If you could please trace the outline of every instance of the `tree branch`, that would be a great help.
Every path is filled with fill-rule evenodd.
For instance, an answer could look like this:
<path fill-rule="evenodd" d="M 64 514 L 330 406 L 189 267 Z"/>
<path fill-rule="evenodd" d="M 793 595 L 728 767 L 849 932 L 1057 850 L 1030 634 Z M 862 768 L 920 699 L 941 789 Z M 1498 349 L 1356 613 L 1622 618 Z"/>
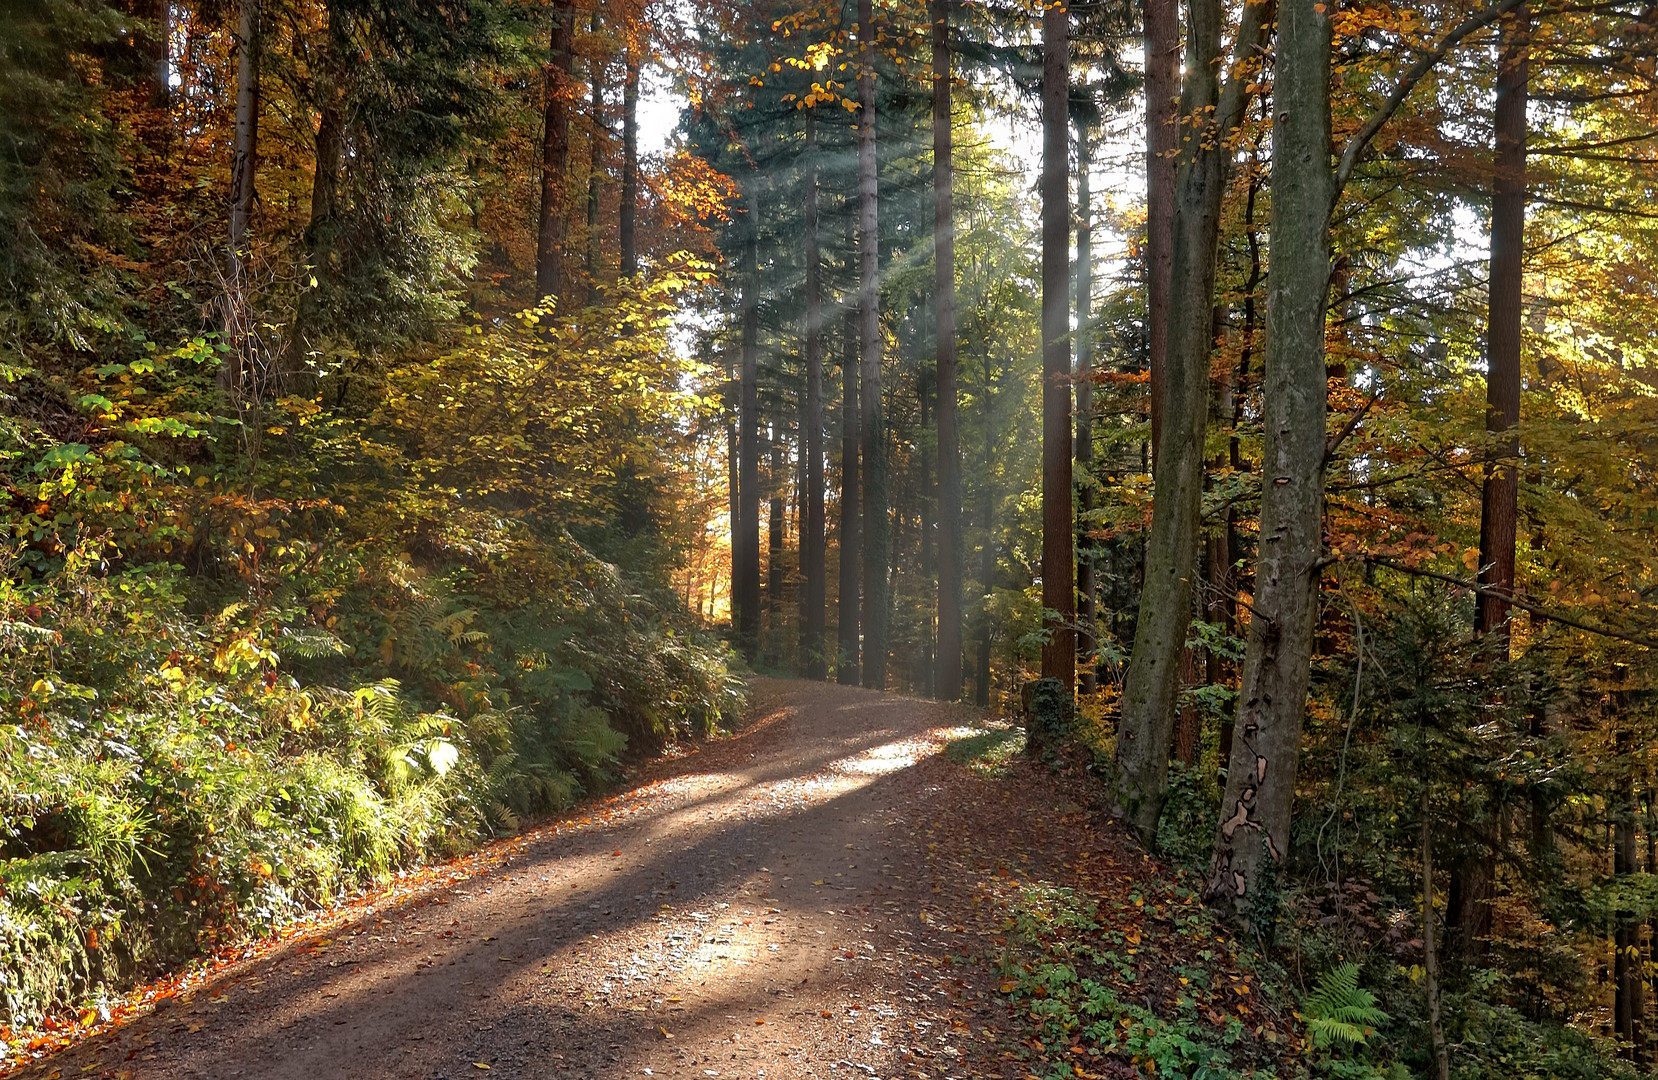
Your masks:
<path fill-rule="evenodd" d="M 1504 590 L 1481 585 L 1474 581 L 1403 564 L 1385 556 L 1363 554 L 1356 556 L 1357 560 L 1411 575 L 1433 579 L 1467 589 L 1478 595 L 1496 597 L 1508 604 L 1547 620 L 1592 634 L 1651 648 L 1658 649 L 1658 640 L 1637 634 L 1631 634 L 1584 622 L 1532 603 Z M 1347 561 L 1334 556 L 1331 561 Z"/>
<path fill-rule="evenodd" d="M 1450 31 L 1431 49 L 1420 57 L 1403 75 L 1385 102 L 1355 134 L 1345 148 L 1335 173 L 1332 208 L 1355 169 L 1359 159 L 1375 136 L 1418 84 L 1439 61 L 1468 36 L 1496 21 L 1519 6 L 1524 0 L 1498 0 L 1471 16 Z"/>

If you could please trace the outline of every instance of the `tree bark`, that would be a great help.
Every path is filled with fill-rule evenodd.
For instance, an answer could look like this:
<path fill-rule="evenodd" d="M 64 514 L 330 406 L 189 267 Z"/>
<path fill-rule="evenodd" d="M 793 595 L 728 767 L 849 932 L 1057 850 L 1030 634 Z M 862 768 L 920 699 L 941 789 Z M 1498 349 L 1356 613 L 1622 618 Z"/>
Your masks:
<path fill-rule="evenodd" d="M 1641 923 L 1632 911 L 1620 910 L 1615 913 L 1614 944 L 1615 1032 L 1627 1045 L 1627 1054 L 1638 1069 L 1646 1064 L 1646 1057 L 1643 1033 L 1644 1007 L 1644 975 L 1639 940 Z M 1619 692 L 1612 696 L 1617 712 L 1613 720 L 1618 726 L 1615 743 L 1624 771 L 1618 782 L 1616 812 L 1614 820 L 1614 876 L 1626 878 L 1640 872 L 1636 856 L 1637 807 L 1629 757 L 1632 740 L 1625 711 L 1626 698 Z"/>
<path fill-rule="evenodd" d="M 291 371 L 300 369 L 309 344 L 308 338 L 323 316 L 323 305 L 333 283 L 334 246 L 339 233 L 339 186 L 344 157 L 344 83 L 349 62 L 344 13 L 335 5 L 328 6 L 322 62 L 315 73 L 316 101 L 319 117 L 314 143 L 314 167 L 309 220 L 304 232 L 305 272 L 288 347 L 287 365 Z"/>
<path fill-rule="evenodd" d="M 743 245 L 743 276 L 740 319 L 741 401 L 739 421 L 739 527 L 740 571 L 734 598 L 734 626 L 739 647 L 751 664 L 758 659 L 761 620 L 759 558 L 758 377 L 758 202 L 752 191 L 747 195 Z"/>
<path fill-rule="evenodd" d="M 150 55 L 151 103 L 153 107 L 164 110 L 169 107 L 171 96 L 171 72 L 172 0 L 155 0 L 152 24 L 149 33 Z"/>
<path fill-rule="evenodd" d="M 865 688 L 884 689 L 886 678 L 889 580 L 888 575 L 890 527 L 887 517 L 888 483 L 882 388 L 882 344 L 879 321 L 879 251 L 876 137 L 876 36 L 872 0 L 858 0 L 859 81 L 858 168 L 859 294 L 863 484 L 863 637 L 862 681 Z"/>
<path fill-rule="evenodd" d="M 783 433 L 773 426 L 770 430 L 768 482 L 770 490 L 767 536 L 766 606 L 770 633 L 767 645 L 768 650 L 778 650 L 782 645 L 781 633 L 784 608 L 786 528 L 785 491 L 787 484 L 787 467 L 785 462 Z M 782 658 L 774 654 L 769 657 L 774 667 Z"/>
<path fill-rule="evenodd" d="M 1497 458 L 1487 466 L 1483 483 L 1478 583 L 1511 595 L 1515 576 L 1519 445 L 1516 437 L 1506 434 L 1518 424 L 1520 411 L 1523 297 L 1522 269 L 1525 219 L 1526 128 L 1529 19 L 1523 4 L 1501 22 L 1502 47 L 1499 62 L 1494 113 L 1495 141 L 1488 297 L 1487 382 L 1487 431 L 1496 437 L 1492 452 Z M 1476 598 L 1475 632 L 1497 636 L 1500 650 L 1506 658 L 1510 640 L 1509 606 L 1499 595 L 1485 594 Z"/>
<path fill-rule="evenodd" d="M 1069 11 L 1062 3 L 1045 6 L 1042 25 L 1043 61 L 1042 102 L 1043 146 L 1040 184 L 1042 251 L 1041 256 L 1043 377 L 1042 392 L 1042 554 L 1041 558 L 1043 621 L 1047 636 L 1042 649 L 1041 675 L 1062 682 L 1066 699 L 1072 692 L 1076 667 L 1071 414 L 1070 288 L 1069 115 Z"/>
<path fill-rule="evenodd" d="M 249 363 L 248 308 L 250 290 L 248 237 L 255 196 L 259 148 L 261 0 L 240 0 L 233 50 L 235 56 L 236 86 L 233 151 L 229 200 L 228 247 L 224 337 L 228 350 L 218 378 L 222 390 L 235 394 L 244 389 Z"/>
<path fill-rule="evenodd" d="M 1178 141 L 1177 106 L 1179 91 L 1180 38 L 1177 0 L 1144 0 L 1144 30 L 1146 121 L 1147 240 L 1146 245 L 1149 412 L 1153 459 L 1161 430 L 1169 324 L 1169 299 L 1172 286 L 1176 173 Z"/>
<path fill-rule="evenodd" d="M 1194 118 L 1177 162 L 1177 187 L 1163 420 L 1154 461 L 1154 501 L 1133 650 L 1126 673 L 1117 746 L 1116 812 L 1150 844 L 1166 793 L 1169 748 L 1179 690 L 1179 669 L 1191 616 L 1211 378 L 1212 322 L 1220 206 L 1226 182 L 1227 140 L 1241 117 L 1248 71 L 1235 71 L 1223 90 L 1218 83 L 1223 12 L 1219 0 L 1194 0 L 1188 5 L 1187 66 L 1180 115 Z M 1236 50 L 1240 63 L 1255 51 L 1266 16 L 1264 3 L 1244 7 Z"/>
<path fill-rule="evenodd" d="M 803 585 L 800 619 L 800 648 L 803 672 L 808 678 L 823 679 L 827 673 L 824 636 L 826 594 L 824 476 L 824 426 L 821 285 L 818 227 L 818 175 L 815 119 L 809 111 L 806 122 L 806 152 L 803 213 L 805 276 L 805 399 L 802 419 L 805 485 L 800 544 Z"/>
<path fill-rule="evenodd" d="M 567 226 L 567 178 L 569 161 L 570 123 L 569 90 L 573 68 L 573 30 L 575 11 L 574 0 L 554 0 L 550 38 L 550 62 L 546 73 L 541 187 L 537 237 L 536 290 L 540 298 L 561 298 L 565 284 L 563 260 Z"/>
<path fill-rule="evenodd" d="M 1279 4 L 1271 185 L 1273 193 L 1262 415 L 1265 435 L 1256 580 L 1234 740 L 1208 893 L 1239 906 L 1254 904 L 1264 859 L 1282 865 L 1286 855 L 1309 673 L 1321 549 L 1327 391 L 1324 347 L 1330 271 L 1329 216 L 1334 193 L 1330 138 L 1330 21 L 1326 6 L 1313 0 L 1287 0 Z"/>
<path fill-rule="evenodd" d="M 860 646 L 861 488 L 860 480 L 861 400 L 856 346 L 859 328 L 856 309 L 848 306 L 843 320 L 842 379 L 842 432 L 839 569 L 837 607 L 837 683 L 858 686 Z"/>
<path fill-rule="evenodd" d="M 1429 791 L 1425 781 L 1420 795 L 1423 944 L 1425 985 L 1432 1052 L 1435 1060 L 1437 1080 L 1449 1080 L 1449 1060 L 1441 1013 L 1439 969 L 1435 938 L 1435 924 L 1433 850 Z"/>
<path fill-rule="evenodd" d="M 978 510 L 978 517 L 983 536 L 980 552 L 980 591 L 987 600 L 993 590 L 997 573 L 997 551 L 995 539 L 994 520 L 998 497 L 993 470 L 996 438 L 994 384 L 990 352 L 983 352 L 983 380 L 981 392 L 983 424 L 980 452 L 980 474 L 983 479 Z M 993 624 L 986 611 L 980 618 L 975 671 L 975 704 L 985 708 L 990 704 L 992 640 Z"/>
<path fill-rule="evenodd" d="M 586 252 L 584 266 L 587 282 L 588 304 L 596 303 L 602 257 L 601 235 L 599 225 L 603 172 L 603 142 L 609 136 L 605 119 L 604 80 L 607 58 L 595 57 L 590 63 L 590 112 L 589 164 L 586 204 Z M 601 29 L 600 5 L 595 3 L 591 16 L 589 35 L 597 42 Z"/>
<path fill-rule="evenodd" d="M 938 542 L 937 547 L 938 587 L 934 685 L 936 697 L 952 702 L 962 695 L 961 550 L 961 472 L 957 422 L 957 396 L 953 195 L 952 62 L 949 34 L 951 0 L 931 0 L 932 32 L 935 289 L 938 478 L 937 483 Z"/>
<path fill-rule="evenodd" d="M 638 104 L 640 68 L 637 51 L 630 47 L 626 54 L 623 99 L 623 156 L 620 195 L 619 222 L 619 260 L 621 277 L 631 280 L 638 274 L 636 223 L 638 195 Z"/>
<path fill-rule="evenodd" d="M 1096 646 L 1096 595 L 1094 549 L 1089 536 L 1095 493 L 1091 473 L 1093 458 L 1093 338 L 1091 320 L 1092 262 L 1092 237 L 1090 173 L 1092 148 L 1086 119 L 1077 123 L 1077 193 L 1076 274 L 1075 278 L 1077 399 L 1076 404 L 1075 468 L 1080 480 L 1077 489 L 1079 504 L 1076 575 L 1078 642 L 1077 646 L 1081 691 L 1091 694 L 1096 688 L 1095 660 Z"/>

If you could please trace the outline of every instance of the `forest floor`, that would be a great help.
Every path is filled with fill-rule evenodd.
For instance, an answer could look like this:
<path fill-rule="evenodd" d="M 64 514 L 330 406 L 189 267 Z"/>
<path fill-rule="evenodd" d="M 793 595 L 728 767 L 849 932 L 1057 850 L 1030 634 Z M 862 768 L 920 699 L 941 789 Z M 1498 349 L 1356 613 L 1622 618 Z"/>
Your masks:
<path fill-rule="evenodd" d="M 1128 1059 L 1068 1039 L 1043 1045 L 1026 1026 L 1007 974 L 1008 903 L 1025 880 L 1074 885 L 1126 912 L 1129 956 L 1164 923 L 1167 872 L 1075 798 L 1076 783 L 1012 755 L 1015 733 L 981 711 L 832 685 L 760 679 L 751 720 L 737 733 L 647 766 L 623 792 L 474 857 L 471 869 L 377 895 L 162 999 L 155 1008 L 27 1067 L 22 1077 L 232 1078 L 692 1077 L 943 1078 L 1136 1075 Z M 1231 971 L 1232 990 L 1248 993 L 1248 975 Z M 1149 1007 L 1158 982 L 1141 980 Z"/>

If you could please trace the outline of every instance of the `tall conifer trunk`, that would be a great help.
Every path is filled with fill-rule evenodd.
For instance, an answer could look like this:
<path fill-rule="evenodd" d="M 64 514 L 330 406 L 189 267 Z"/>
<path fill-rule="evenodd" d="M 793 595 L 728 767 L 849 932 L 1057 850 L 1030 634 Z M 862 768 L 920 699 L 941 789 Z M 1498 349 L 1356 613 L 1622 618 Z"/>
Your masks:
<path fill-rule="evenodd" d="M 1493 177 L 1488 304 L 1486 429 L 1494 437 L 1483 483 L 1478 578 L 1481 584 L 1511 595 L 1515 581 L 1519 442 L 1512 432 L 1520 416 L 1525 202 L 1528 16 L 1523 4 L 1500 22 L 1501 42 L 1494 109 L 1495 147 Z M 1490 932 L 1496 884 L 1494 853 L 1480 849 L 1459 859 L 1453 866 L 1449 922 L 1455 931 L 1455 940 L 1469 955 L 1479 955 Z M 1475 633 L 1493 638 L 1494 653 L 1506 660 L 1510 643 L 1509 604 L 1501 597 L 1486 594 L 1475 597 Z"/>
<path fill-rule="evenodd" d="M 859 119 L 858 132 L 860 381 L 863 475 L 863 641 L 862 682 L 868 688 L 883 689 L 886 681 L 889 575 L 888 474 L 882 391 L 882 344 L 879 321 L 879 251 L 876 137 L 876 64 L 878 49 L 872 0 L 859 0 L 857 37 L 859 44 Z"/>
<path fill-rule="evenodd" d="M 1308 683 L 1321 552 L 1326 408 L 1325 331 L 1330 275 L 1329 217 L 1335 189 L 1330 140 L 1330 19 L 1326 6 L 1313 0 L 1284 0 L 1279 4 L 1271 185 L 1273 195 L 1262 419 L 1265 432 L 1257 572 L 1233 745 L 1208 894 L 1245 908 L 1254 902 L 1268 861 L 1281 871 L 1288 852 L 1289 828 Z"/>
<path fill-rule="evenodd" d="M 740 554 L 734 600 L 734 627 L 739 648 L 751 663 L 758 658 L 761 618 L 759 539 L 758 384 L 758 201 L 753 192 L 748 192 L 745 203 L 740 320 L 741 404 L 739 418 L 739 532 L 735 538 Z"/>
<path fill-rule="evenodd" d="M 1177 107 L 1179 88 L 1180 37 L 1178 21 L 1178 0 L 1144 0 L 1144 86 L 1147 130 L 1146 163 L 1147 240 L 1146 244 L 1149 411 L 1153 459 L 1161 427 L 1167 357 L 1169 297 L 1172 279 L 1177 148 L 1178 144 Z"/>
<path fill-rule="evenodd" d="M 800 544 L 803 584 L 800 618 L 800 648 L 803 672 L 808 678 L 823 679 L 827 673 L 824 638 L 826 593 L 825 538 L 823 359 L 820 259 L 818 233 L 818 176 L 815 117 L 808 111 L 806 123 L 806 152 L 803 217 L 805 274 L 805 390 L 802 420 L 805 485 Z"/>
<path fill-rule="evenodd" d="M 768 484 L 770 492 L 767 534 L 767 562 L 765 607 L 767 611 L 767 649 L 774 666 L 781 661 L 780 650 L 783 643 L 781 632 L 784 612 L 785 552 L 786 538 L 785 493 L 788 481 L 783 432 L 776 427 L 769 430 L 769 457 Z"/>
<path fill-rule="evenodd" d="M 1523 297 L 1522 267 L 1525 220 L 1528 15 L 1523 4 L 1501 22 L 1502 46 L 1497 79 L 1494 118 L 1496 140 L 1493 185 L 1488 296 L 1487 381 L 1487 431 L 1499 437 L 1518 425 L 1520 409 Z M 1514 587 L 1518 478 L 1518 439 L 1510 434 L 1492 446 L 1498 460 L 1487 466 L 1482 495 L 1479 583 L 1510 594 Z M 1500 651 L 1506 656 L 1509 638 L 1509 605 L 1502 598 L 1484 594 L 1476 600 L 1476 632 L 1498 635 Z"/>
<path fill-rule="evenodd" d="M 978 522 L 983 534 L 979 574 L 981 595 L 988 597 L 994 588 L 998 567 L 994 520 L 998 497 L 994 468 L 994 459 L 996 435 L 994 385 L 991 357 L 987 349 L 983 355 L 983 380 L 981 390 L 983 429 L 980 444 L 979 472 L 982 479 L 978 511 Z M 992 637 L 994 628 L 987 612 L 980 617 L 975 667 L 975 705 L 986 706 L 990 704 Z"/>
<path fill-rule="evenodd" d="M 938 583 L 934 691 L 941 700 L 958 700 L 962 694 L 961 555 L 961 482 L 957 422 L 957 395 L 953 192 L 952 65 L 949 31 L 951 0 L 931 0 L 932 32 L 934 206 L 938 480 L 937 485 L 937 551 Z"/>
<path fill-rule="evenodd" d="M 587 279 L 587 297 L 590 304 L 596 302 L 602 258 L 601 230 L 599 226 L 602 192 L 604 143 L 609 134 L 605 118 L 604 81 L 608 58 L 596 56 L 591 60 L 590 81 L 590 115 L 591 131 L 588 150 L 588 179 L 586 203 L 586 242 L 585 271 Z M 590 22 L 590 36 L 597 42 L 601 29 L 600 5 L 595 3 Z"/>
<path fill-rule="evenodd" d="M 537 296 L 559 298 L 564 290 L 564 247 L 567 228 L 566 213 L 570 126 L 569 91 L 573 61 L 574 0 L 553 0 L 549 64 L 546 74 L 541 185 L 537 237 L 536 282 Z"/>
<path fill-rule="evenodd" d="M 155 0 L 149 39 L 150 53 L 151 105 L 164 110 L 169 106 L 171 95 L 171 74 L 172 0 Z"/>
<path fill-rule="evenodd" d="M 1041 259 L 1043 371 L 1042 394 L 1042 600 L 1047 638 L 1042 649 L 1041 676 L 1061 681 L 1066 699 L 1073 689 L 1075 666 L 1074 522 L 1072 504 L 1071 385 L 1069 327 L 1070 302 L 1069 118 L 1069 11 L 1062 3 L 1044 8 L 1042 31 L 1043 38 L 1041 215 L 1042 251 Z"/>
<path fill-rule="evenodd" d="M 638 197 L 638 105 L 640 68 L 637 49 L 630 47 L 626 53 L 623 98 L 623 155 L 620 194 L 619 223 L 619 251 L 620 273 L 625 280 L 634 278 L 638 271 L 636 220 Z"/>
<path fill-rule="evenodd" d="M 1089 694 L 1095 690 L 1095 608 L 1096 594 L 1094 552 L 1088 534 L 1095 493 L 1090 473 L 1093 459 L 1093 363 L 1091 315 L 1092 246 L 1090 167 L 1092 150 L 1087 120 L 1077 123 L 1077 206 L 1076 275 L 1077 403 L 1075 460 L 1078 477 L 1079 522 L 1076 571 L 1078 640 L 1077 644 L 1081 689 Z"/>
<path fill-rule="evenodd" d="M 861 504 L 860 464 L 861 426 L 861 399 L 856 344 L 860 333 L 856 307 L 848 304 L 842 322 L 842 430 L 839 569 L 837 604 L 837 682 L 843 685 L 859 685 L 860 632 Z"/>

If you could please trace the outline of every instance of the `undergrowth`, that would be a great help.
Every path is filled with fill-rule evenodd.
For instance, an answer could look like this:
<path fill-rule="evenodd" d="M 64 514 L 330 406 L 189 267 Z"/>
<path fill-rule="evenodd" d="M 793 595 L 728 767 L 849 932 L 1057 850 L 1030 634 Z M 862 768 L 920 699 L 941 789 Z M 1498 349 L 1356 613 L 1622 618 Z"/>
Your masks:
<path fill-rule="evenodd" d="M 675 405 L 682 374 L 664 359 L 659 310 L 631 301 L 559 336 L 542 332 L 536 311 L 503 328 L 469 335 L 436 361 L 381 373 L 359 408 L 325 413 L 316 399 L 267 400 L 243 420 L 224 418 L 213 378 L 222 353 L 204 337 L 171 351 L 112 339 L 113 362 L 76 371 L 0 369 L 0 506 L 10 500 L 0 539 L 0 1061 L 15 1030 L 73 1013 L 92 1018 L 133 981 L 282 923 L 420 860 L 461 851 L 606 786 L 626 759 L 672 740 L 704 736 L 737 717 L 745 692 L 725 643 L 693 623 L 670 584 L 682 521 L 702 522 L 668 502 L 659 469 L 689 405 Z M 458 418 L 447 401 L 487 399 L 485 381 L 562 379 L 565 396 L 516 393 Z M 606 374 L 630 364 L 644 373 L 620 394 Z"/>

